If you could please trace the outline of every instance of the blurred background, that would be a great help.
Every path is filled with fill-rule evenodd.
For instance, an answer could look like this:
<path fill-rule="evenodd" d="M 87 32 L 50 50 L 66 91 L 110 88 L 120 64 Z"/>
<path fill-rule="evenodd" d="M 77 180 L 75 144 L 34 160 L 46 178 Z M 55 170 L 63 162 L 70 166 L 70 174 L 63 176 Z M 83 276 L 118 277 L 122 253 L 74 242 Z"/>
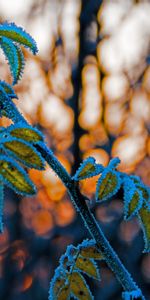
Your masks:
<path fill-rule="evenodd" d="M 22 79 L 15 88 L 19 98 L 16 104 L 30 123 L 38 127 L 44 134 L 49 146 L 68 171 L 73 175 L 82 160 L 90 155 L 96 158 L 97 162 L 107 165 L 111 157 L 117 156 L 121 158 L 120 170 L 129 173 L 140 175 L 145 184 L 150 185 L 150 60 L 149 52 L 150 40 L 150 1 L 115 0 L 111 1 L 89 0 L 0 0 L 0 22 L 7 21 L 14 22 L 22 27 L 33 36 L 37 43 L 40 53 L 35 57 L 25 51 L 26 65 Z M 89 236 L 83 225 L 82 221 L 78 218 L 62 183 L 48 167 L 44 171 L 30 170 L 30 176 L 38 188 L 38 194 L 32 198 L 22 198 L 6 188 L 5 193 L 4 220 L 4 233 L 0 235 L 0 300 L 48 300 L 49 283 L 58 264 L 59 257 L 64 253 L 68 244 L 72 243 L 76 245 Z M 142 254 L 143 246 L 142 232 L 136 218 L 129 222 L 122 221 L 123 211 L 122 190 L 112 201 L 100 206 L 95 206 L 94 198 L 95 188 L 97 177 L 81 182 L 81 191 L 91 199 L 91 208 L 103 230 L 114 248 L 143 291 L 146 299 L 150 299 L 150 255 Z M 101 271 L 101 282 L 87 279 L 96 300 L 108 300 L 121 299 L 121 287 L 104 262 L 99 264 Z M 0 78 L 11 83 L 10 73 L 2 52 L 0 52 Z M 0 121 L 0 126 L 8 126 L 11 122 L 3 117 Z"/>

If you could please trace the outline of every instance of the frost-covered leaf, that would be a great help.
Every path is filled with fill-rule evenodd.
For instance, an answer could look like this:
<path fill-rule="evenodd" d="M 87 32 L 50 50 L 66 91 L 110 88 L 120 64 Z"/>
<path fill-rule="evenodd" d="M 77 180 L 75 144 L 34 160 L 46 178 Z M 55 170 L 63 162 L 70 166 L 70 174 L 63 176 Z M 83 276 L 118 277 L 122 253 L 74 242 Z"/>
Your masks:
<path fill-rule="evenodd" d="M 44 169 L 44 161 L 39 152 L 29 143 L 20 139 L 12 138 L 12 137 L 10 138 L 5 138 L 1 140 L 1 141 L 3 148 L 6 152 L 8 154 L 12 156 L 16 159 L 20 161 L 28 167 L 34 168 L 37 169 Z"/>
<path fill-rule="evenodd" d="M 128 218 L 128 220 L 132 218 L 132 217 L 136 215 L 142 206 L 143 202 L 142 194 L 141 191 L 134 189 L 133 190 L 127 191 L 125 189 L 124 196 L 124 214 L 126 221 Z"/>
<path fill-rule="evenodd" d="M 108 167 L 110 168 L 108 169 L 115 169 L 120 162 L 120 159 L 117 157 L 113 158 L 112 158 L 109 163 Z"/>
<path fill-rule="evenodd" d="M 70 284 L 66 284 L 66 286 L 65 284 L 59 292 L 56 299 L 59 300 L 66 300 L 70 298 L 69 296 L 70 292 Z"/>
<path fill-rule="evenodd" d="M 130 219 L 134 216 L 138 214 L 138 212 L 141 208 L 143 204 L 143 194 L 141 190 L 130 175 L 130 178 L 128 175 L 124 175 L 123 183 L 124 195 L 124 215 L 125 219 Z"/>
<path fill-rule="evenodd" d="M 36 44 L 35 40 L 25 31 L 20 27 L 17 26 L 13 23 L 4 23 L 0 24 L 0 36 L 6 37 L 6 38 L 10 39 L 15 42 L 26 47 L 33 52 L 33 54 L 37 53 L 38 50 Z"/>
<path fill-rule="evenodd" d="M 99 280 L 100 279 L 100 275 L 96 264 L 93 259 L 88 259 L 90 258 L 83 257 L 80 255 L 79 255 L 76 261 L 76 268 L 87 274 L 87 275 Z"/>
<path fill-rule="evenodd" d="M 8 61 L 13 79 L 13 84 L 16 84 L 20 78 L 23 72 L 24 66 L 25 65 L 24 61 L 24 57 L 22 52 L 20 48 L 10 40 L 8 38 L 2 37 L 4 38 L 0 38 L 0 46 L 2 49 L 6 58 Z"/>
<path fill-rule="evenodd" d="M 76 271 L 74 271 L 71 276 L 70 290 L 71 292 L 77 299 L 82 300 L 92 300 L 93 298 L 93 297 L 82 275 L 80 274 Z"/>
<path fill-rule="evenodd" d="M 3 183 L 4 182 L 0 181 L 0 233 L 4 232 L 3 231 L 3 213 L 4 199 L 4 193 L 3 188 L 4 190 Z"/>
<path fill-rule="evenodd" d="M 11 126 L 7 128 L 7 130 L 12 137 L 17 137 L 15 138 L 21 139 L 28 142 L 33 143 L 42 142 L 44 139 L 42 133 L 35 128 L 32 127 L 28 125 L 20 123 L 18 123 L 16 124 Z"/>
<path fill-rule="evenodd" d="M 21 77 L 23 73 L 24 67 L 25 65 L 24 56 L 22 52 L 22 51 L 18 45 L 15 45 L 18 62 L 17 75 L 17 76 L 16 80 L 12 83 L 15 84 L 16 84 Z"/>
<path fill-rule="evenodd" d="M 0 155 L 0 174 L 3 181 L 6 184 L 15 191 L 20 194 L 25 195 L 32 195 L 36 193 L 36 191 L 35 187 L 30 179 L 27 174 L 21 166 L 12 159 L 11 159 L 4 155 Z"/>
<path fill-rule="evenodd" d="M 7 94 L 2 86 L 0 86 L 0 117 L 3 116 L 4 116 L 10 119 L 15 123 L 21 122 L 23 123 L 21 124 L 26 123 L 25 119 L 23 118 L 21 114 L 18 110 L 14 103 L 13 103 L 11 99 Z"/>
<path fill-rule="evenodd" d="M 0 46 L 3 51 L 6 58 L 9 64 L 11 72 L 13 79 L 13 84 L 15 84 L 17 82 L 18 78 L 18 57 L 16 47 L 8 38 L 2 37 L 4 38 L 0 38 Z"/>
<path fill-rule="evenodd" d="M 134 183 L 136 188 L 140 191 L 141 191 L 144 205 L 146 208 L 150 208 L 150 188 L 148 186 L 144 185 L 142 181 L 139 176 L 133 175 L 130 176 L 131 181 L 132 179 Z"/>
<path fill-rule="evenodd" d="M 102 254 L 97 250 L 95 243 L 93 240 L 85 240 L 77 247 L 80 251 L 80 255 L 84 256 L 83 257 L 96 259 L 97 260 L 102 260 L 103 258 Z"/>
<path fill-rule="evenodd" d="M 146 208 L 150 208 L 150 191 L 149 187 L 147 187 L 143 185 L 138 185 L 135 187 L 137 187 L 139 191 L 140 189 L 142 196 L 144 205 Z"/>
<path fill-rule="evenodd" d="M 144 300 L 144 299 L 143 297 L 140 289 L 136 289 L 138 290 L 128 291 L 126 291 L 122 293 L 122 299 L 125 300 L 136 300 L 136 299 L 140 300 Z"/>
<path fill-rule="evenodd" d="M 144 251 L 145 253 L 149 253 L 150 251 L 150 209 L 148 209 L 144 207 L 142 207 L 139 212 L 139 214 L 138 212 L 139 217 L 143 232 L 144 236 L 144 240 L 145 244 Z"/>
<path fill-rule="evenodd" d="M 105 172 L 104 170 L 103 172 L 99 179 L 97 183 L 96 190 L 96 201 L 101 201 L 109 199 L 111 197 L 117 193 L 120 188 L 121 184 L 121 179 L 119 173 L 116 171 L 111 170 L 106 168 Z"/>
<path fill-rule="evenodd" d="M 94 251 L 95 244 L 93 240 L 87 240 L 75 247 L 71 245 L 67 247 L 66 253 L 61 257 L 60 262 L 60 266 L 56 269 L 55 274 L 52 280 L 50 285 L 49 296 L 49 300 L 55 300 L 70 299 L 71 295 L 73 295 L 78 299 L 93 299 L 92 295 L 83 277 L 80 273 L 82 272 L 86 274 L 91 277 L 93 277 L 99 280 L 100 277 L 94 258 L 98 259 L 102 259 L 102 255 L 98 251 Z M 87 247 L 87 253 L 85 252 Z M 65 296 L 66 294 L 66 298 L 64 298 Z"/>
<path fill-rule="evenodd" d="M 66 275 L 66 278 L 61 276 L 62 269 L 59 267 L 56 271 L 56 278 L 55 280 L 55 275 L 51 283 L 49 294 L 49 300 L 69 300 L 72 295 L 76 297 L 76 299 L 91 300 L 93 299 L 92 295 L 83 277 L 79 272 L 75 271 L 71 272 L 71 273 Z M 59 273 L 60 271 L 60 275 Z"/>
<path fill-rule="evenodd" d="M 58 267 L 55 271 L 55 274 L 51 282 L 49 292 L 49 300 L 53 300 L 58 299 L 58 295 L 60 295 L 60 293 L 64 286 L 66 286 L 68 282 L 66 277 L 65 274 L 61 274 L 61 272 L 64 273 L 64 271 L 60 268 L 62 267 Z"/>
<path fill-rule="evenodd" d="M 76 172 L 74 176 L 73 177 L 74 180 L 77 181 L 81 180 L 95 176 L 99 174 L 103 171 L 104 167 L 102 165 L 96 164 L 95 159 L 93 157 L 89 157 L 83 161 L 79 168 Z"/>
<path fill-rule="evenodd" d="M 0 81 L 0 87 L 2 87 L 7 95 L 11 98 L 13 98 L 18 99 L 18 98 L 13 89 L 12 86 L 4 81 Z"/>

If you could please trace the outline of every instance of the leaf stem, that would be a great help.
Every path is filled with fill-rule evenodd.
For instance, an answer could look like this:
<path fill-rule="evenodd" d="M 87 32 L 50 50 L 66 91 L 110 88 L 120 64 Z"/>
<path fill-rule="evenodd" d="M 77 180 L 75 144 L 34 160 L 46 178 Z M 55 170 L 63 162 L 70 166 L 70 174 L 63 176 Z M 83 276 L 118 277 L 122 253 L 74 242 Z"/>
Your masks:
<path fill-rule="evenodd" d="M 94 216 L 91 212 L 86 204 L 85 199 L 86 199 L 80 192 L 76 182 L 73 180 L 66 170 L 57 159 L 54 155 L 52 151 L 48 149 L 44 142 L 36 145 L 37 150 L 40 152 L 43 157 L 54 171 L 59 177 L 62 181 L 66 187 L 70 195 L 73 204 L 80 215 L 91 236 L 95 241 L 98 249 L 104 257 L 108 265 L 113 272 L 125 291 L 134 291 L 139 289 L 137 285 L 132 278 L 129 272 L 128 272 L 111 246 L 97 222 Z M 141 291 L 141 299 L 143 300 L 145 299 Z"/>
<path fill-rule="evenodd" d="M 73 204 L 76 210 L 80 215 L 92 238 L 95 240 L 97 248 L 105 258 L 106 262 L 122 286 L 125 291 L 133 291 L 140 290 L 137 285 L 132 278 L 130 274 L 126 269 L 120 260 L 118 256 L 111 246 L 97 222 L 94 216 L 91 212 L 86 204 L 86 197 L 80 193 L 77 183 L 73 180 L 69 174 L 59 161 L 54 155 L 52 151 L 51 151 L 44 143 L 40 142 L 34 145 L 49 165 L 59 177 L 66 187 L 71 198 Z M 15 114 L 12 113 L 12 118 L 15 124 L 18 120 L 25 124 L 29 124 L 27 122 L 17 109 L 15 105 L 13 105 L 15 109 Z M 141 293 L 141 300 L 146 300 L 141 291 Z"/>

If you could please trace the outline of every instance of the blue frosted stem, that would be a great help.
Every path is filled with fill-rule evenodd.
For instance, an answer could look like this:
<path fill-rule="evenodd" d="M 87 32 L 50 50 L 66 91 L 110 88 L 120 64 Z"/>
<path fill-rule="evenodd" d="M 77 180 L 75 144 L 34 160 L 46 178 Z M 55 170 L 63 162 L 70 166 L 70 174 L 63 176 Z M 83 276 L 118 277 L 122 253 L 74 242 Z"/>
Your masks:
<path fill-rule="evenodd" d="M 76 209 L 76 210 L 80 215 L 82 219 L 92 238 L 95 240 L 97 248 L 102 254 L 105 258 L 106 262 L 122 286 L 125 291 L 133 291 L 140 290 L 132 278 L 130 274 L 126 269 L 106 238 L 104 234 L 93 215 L 86 204 L 86 198 L 80 193 L 77 182 L 73 180 L 66 170 L 55 156 L 51 150 L 49 150 L 45 144 L 41 142 L 35 145 L 35 146 L 40 153 L 54 171 L 59 177 L 66 187 L 70 195 L 72 202 Z M 27 124 L 27 122 L 20 113 L 15 106 L 15 115 L 14 112 L 12 118 L 15 124 L 19 120 Z M 141 292 L 139 299 L 145 300 L 145 299 Z M 12 108 L 14 109 L 15 104 Z"/>
<path fill-rule="evenodd" d="M 98 249 L 104 257 L 108 265 L 113 272 L 125 291 L 131 291 L 140 290 L 136 284 L 129 273 L 124 266 L 106 238 L 95 218 L 91 212 L 86 204 L 84 196 L 80 192 L 78 188 L 77 184 L 71 177 L 66 170 L 57 159 L 54 155 L 52 151 L 47 148 L 45 144 L 41 143 L 42 144 L 36 145 L 37 149 L 50 166 L 60 178 L 66 187 L 70 195 L 72 202 L 75 207 L 77 211 L 83 219 L 84 223 L 92 237 L 95 241 Z M 145 299 L 141 291 L 141 299 L 143 300 Z"/>

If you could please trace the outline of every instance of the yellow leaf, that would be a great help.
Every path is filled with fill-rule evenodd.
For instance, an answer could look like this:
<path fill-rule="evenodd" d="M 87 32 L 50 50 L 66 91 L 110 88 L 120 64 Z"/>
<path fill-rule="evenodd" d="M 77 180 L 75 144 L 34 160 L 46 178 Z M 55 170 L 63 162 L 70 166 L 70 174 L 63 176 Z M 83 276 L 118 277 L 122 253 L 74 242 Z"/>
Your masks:
<path fill-rule="evenodd" d="M 79 168 L 76 172 L 76 173 L 73 177 L 73 179 L 77 181 L 88 178 L 95 176 L 101 173 L 103 169 L 103 166 L 95 163 L 95 159 L 93 157 L 89 157 L 83 161 Z"/>
<path fill-rule="evenodd" d="M 104 172 L 100 178 L 99 178 L 96 189 L 96 199 L 97 201 L 102 200 L 106 200 L 115 194 L 116 194 L 120 187 L 121 183 L 120 177 L 119 176 L 117 172 L 113 171 L 107 171 L 105 172 Z"/>
<path fill-rule="evenodd" d="M 53 293 L 56 298 L 64 286 L 66 279 L 59 277 L 56 279 L 55 278 L 55 283 L 53 287 Z"/>
<path fill-rule="evenodd" d="M 6 150 L 7 150 L 11 151 L 11 155 L 12 153 L 15 157 L 28 166 L 31 167 L 39 169 L 43 169 L 44 167 L 44 165 L 43 160 L 41 156 L 34 147 L 27 143 L 26 142 L 15 139 L 13 141 L 13 139 L 11 140 L 3 143 L 3 144 Z"/>
<path fill-rule="evenodd" d="M 0 176 L 1 174 L 3 178 L 6 183 L 13 189 L 21 194 L 26 195 L 31 195 L 35 194 L 35 188 L 33 184 L 24 170 L 17 164 L 11 161 L 11 162 L 6 158 L 3 156 L 0 160 Z"/>
<path fill-rule="evenodd" d="M 71 278 L 70 291 L 74 294 L 77 299 L 82 300 L 92 300 L 93 298 L 85 281 L 82 275 L 75 271 L 74 271 L 71 276 Z"/>
<path fill-rule="evenodd" d="M 26 141 L 34 143 L 36 142 L 43 141 L 43 139 L 42 135 L 33 129 L 31 128 L 27 128 L 29 127 L 24 128 L 20 127 L 21 128 L 15 128 L 10 131 L 11 136 L 21 139 L 25 140 Z"/>
<path fill-rule="evenodd" d="M 145 247 L 144 252 L 150 252 L 150 210 L 146 209 L 147 208 L 142 207 L 139 212 L 139 214 L 142 224 L 144 235 Z"/>
<path fill-rule="evenodd" d="M 100 278 L 100 276 L 95 263 L 94 262 L 94 261 L 88 258 L 83 257 L 79 255 L 76 262 L 76 267 L 87 274 L 87 275 L 99 280 Z"/>
<path fill-rule="evenodd" d="M 126 205 L 127 210 L 126 214 L 126 218 L 127 216 L 128 218 L 136 214 L 138 211 L 142 206 L 143 200 L 141 196 L 141 192 L 137 190 L 136 190 L 133 195 L 131 199 L 131 200 L 128 205 Z"/>
<path fill-rule="evenodd" d="M 70 285 L 68 285 L 70 284 L 66 285 L 60 290 L 59 294 L 58 294 L 56 299 L 59 300 L 66 300 L 71 298 L 69 296 L 70 292 Z"/>
<path fill-rule="evenodd" d="M 81 256 L 88 258 L 99 259 L 97 260 L 102 259 L 103 259 L 103 258 L 102 254 L 98 251 L 95 245 L 91 246 L 87 246 L 83 248 L 81 248 L 80 253 Z"/>

